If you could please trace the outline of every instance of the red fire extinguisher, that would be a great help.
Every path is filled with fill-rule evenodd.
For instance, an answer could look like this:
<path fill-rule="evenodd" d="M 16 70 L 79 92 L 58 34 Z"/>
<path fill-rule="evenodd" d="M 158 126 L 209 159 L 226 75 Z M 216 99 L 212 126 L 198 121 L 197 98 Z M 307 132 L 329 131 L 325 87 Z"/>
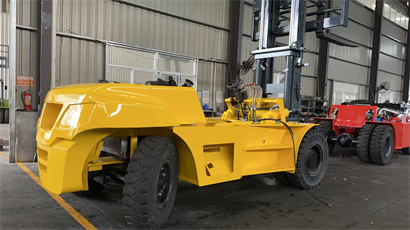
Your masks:
<path fill-rule="evenodd" d="M 21 95 L 24 106 L 24 110 L 28 111 L 31 110 L 31 91 L 27 90 L 25 91 L 23 91 Z"/>

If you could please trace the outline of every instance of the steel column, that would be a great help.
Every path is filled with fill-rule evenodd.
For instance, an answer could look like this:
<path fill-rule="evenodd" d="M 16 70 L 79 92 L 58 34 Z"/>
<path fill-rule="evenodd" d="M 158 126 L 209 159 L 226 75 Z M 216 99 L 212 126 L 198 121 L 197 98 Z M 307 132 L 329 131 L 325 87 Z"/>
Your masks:
<path fill-rule="evenodd" d="M 379 67 L 380 51 L 381 33 L 383 16 L 384 0 L 376 0 L 376 5 L 374 21 L 373 36 L 372 54 L 371 61 L 370 75 L 369 84 L 369 100 L 374 101 L 372 102 L 377 102 L 377 98 L 375 98 L 375 94 L 377 85 L 377 79 Z"/>
<path fill-rule="evenodd" d="M 38 51 L 39 59 L 37 71 L 39 84 L 39 94 L 40 100 L 39 102 L 40 106 L 39 110 L 42 108 L 46 94 L 51 89 L 54 82 L 52 82 L 53 70 L 53 46 L 56 41 L 52 39 L 55 35 L 53 32 L 53 4 L 57 4 L 52 0 L 38 0 L 38 12 L 39 18 L 37 27 L 42 29 L 37 31 Z"/>
<path fill-rule="evenodd" d="M 239 77 L 238 71 L 240 67 L 241 63 L 241 56 L 242 38 L 243 16 L 244 0 L 231 0 L 230 3 L 229 27 L 230 31 L 229 38 L 229 57 L 228 57 L 230 72 L 226 79 L 226 84 L 233 80 Z M 232 92 L 228 92 L 231 91 L 227 89 L 226 96 L 232 96 Z"/>
<path fill-rule="evenodd" d="M 316 94 L 319 97 L 325 98 L 328 75 L 327 74 L 328 70 L 329 52 L 329 42 L 326 40 L 320 39 L 319 44 L 318 65 L 318 88 Z M 328 0 L 324 0 L 325 5 L 323 6 L 319 6 L 324 10 L 330 8 L 330 3 L 332 3 Z M 324 15 L 318 15 L 317 18 L 321 22 L 323 21 L 325 16 L 328 16 L 328 14 Z M 319 25 L 317 26 L 323 27 L 323 25 Z"/>
<path fill-rule="evenodd" d="M 4 12 L 8 13 L 9 11 L 9 5 L 8 1 L 5 1 L 3 0 L 1 4 L 2 4 L 2 12 Z"/>
<path fill-rule="evenodd" d="M 16 145 L 16 103 L 17 99 L 16 94 L 16 74 L 17 60 L 16 56 L 17 52 L 17 30 L 16 26 L 17 18 L 17 0 L 10 0 L 10 14 L 9 47 L 9 80 L 9 90 L 10 94 L 9 101 L 9 116 L 10 138 L 10 142 L 9 144 L 10 148 L 9 155 L 9 163 L 15 163 Z"/>
<path fill-rule="evenodd" d="M 404 77 L 403 87 L 402 100 L 406 102 L 409 100 L 409 92 L 410 82 L 409 84 L 410 78 L 410 23 L 408 23 L 407 37 L 406 52 L 405 66 Z M 410 16 L 410 7 L 408 7 L 408 16 Z"/>
<path fill-rule="evenodd" d="M 318 67 L 318 85 L 317 96 L 320 97 L 324 98 L 326 94 L 325 89 L 326 89 L 328 76 L 327 75 L 328 70 L 329 50 L 329 42 L 324 40 L 320 40 L 319 48 Z"/>

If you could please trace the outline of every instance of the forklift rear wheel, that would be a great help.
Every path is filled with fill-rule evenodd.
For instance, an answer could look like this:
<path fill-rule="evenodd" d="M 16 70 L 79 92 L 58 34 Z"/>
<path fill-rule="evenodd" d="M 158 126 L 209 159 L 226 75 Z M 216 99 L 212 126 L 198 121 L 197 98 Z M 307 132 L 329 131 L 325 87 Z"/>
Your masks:
<path fill-rule="evenodd" d="M 287 174 L 288 179 L 291 184 L 297 187 L 302 188 L 309 190 L 318 187 L 324 176 L 327 166 L 328 154 L 326 153 L 328 147 L 326 141 L 320 132 L 316 129 L 310 129 L 307 133 L 302 140 L 299 150 L 297 163 L 296 164 L 296 172 L 293 174 Z"/>
<path fill-rule="evenodd" d="M 178 178 L 178 155 L 176 147 L 172 139 L 161 137 L 154 137 L 150 136 L 143 139 L 138 145 L 132 157 L 127 169 L 128 172 L 125 178 L 123 205 L 124 212 L 127 223 L 138 228 L 160 228 L 166 221 L 172 210 L 176 194 Z"/>
<path fill-rule="evenodd" d="M 402 154 L 409 155 L 410 155 L 410 147 L 405 148 L 401 149 L 401 151 L 404 153 Z"/>
<path fill-rule="evenodd" d="M 361 129 L 358 136 L 357 147 L 357 155 L 361 162 L 366 163 L 370 163 L 372 162 L 370 156 L 370 143 L 372 135 L 373 132 L 376 126 L 377 125 L 371 124 L 365 124 Z"/>
<path fill-rule="evenodd" d="M 390 161 L 393 155 L 394 143 L 394 133 L 392 127 L 385 125 L 378 125 L 374 130 L 374 131 L 371 138 L 370 145 L 370 155 L 372 163 L 382 165 L 387 165 Z"/>
<path fill-rule="evenodd" d="M 318 129 L 319 131 L 323 136 L 327 142 L 328 144 L 329 155 L 332 154 L 333 151 L 335 146 L 335 141 L 332 140 L 332 139 L 335 135 L 333 130 L 332 132 L 332 122 L 330 121 L 319 121 L 318 124 L 319 124 Z"/>

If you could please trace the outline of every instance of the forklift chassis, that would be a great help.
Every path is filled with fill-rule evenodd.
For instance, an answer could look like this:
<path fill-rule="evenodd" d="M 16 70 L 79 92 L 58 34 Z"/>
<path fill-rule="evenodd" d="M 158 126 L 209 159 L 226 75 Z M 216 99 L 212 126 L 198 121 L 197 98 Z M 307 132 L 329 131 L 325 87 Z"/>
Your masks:
<path fill-rule="evenodd" d="M 389 118 L 379 122 L 377 116 L 379 112 L 379 107 L 366 105 L 332 105 L 327 118 L 315 118 L 318 122 L 322 133 L 328 141 L 330 153 L 336 144 L 344 148 L 350 148 L 356 144 L 358 157 L 362 162 L 383 165 L 387 165 L 393 156 L 393 152 L 399 149 L 408 156 L 410 148 L 410 122 L 408 122 L 408 118 L 404 119 L 399 119 L 396 117 Z"/>
<path fill-rule="evenodd" d="M 247 98 L 240 108 L 234 98 L 226 99 L 229 108 L 220 119 L 206 119 L 194 88 L 106 83 L 108 84 L 88 84 L 56 88 L 48 92 L 38 126 L 37 138 L 38 163 L 41 182 L 46 189 L 56 194 L 89 190 L 92 183 L 92 177 L 116 168 L 119 174 L 123 173 L 125 182 L 123 203 L 126 218 L 137 226 L 158 227 L 165 222 L 172 208 L 178 179 L 200 186 L 208 185 L 240 179 L 242 176 L 278 172 L 286 172 L 294 185 L 307 189 L 311 189 L 318 186 L 324 175 L 327 165 L 327 144 L 313 124 L 285 122 L 289 112 L 284 107 L 282 99 L 259 99 L 259 110 L 245 112 L 255 118 L 248 121 L 243 112 L 252 102 Z M 126 140 L 126 152 L 114 151 L 104 145 L 105 139 L 118 137 Z"/>

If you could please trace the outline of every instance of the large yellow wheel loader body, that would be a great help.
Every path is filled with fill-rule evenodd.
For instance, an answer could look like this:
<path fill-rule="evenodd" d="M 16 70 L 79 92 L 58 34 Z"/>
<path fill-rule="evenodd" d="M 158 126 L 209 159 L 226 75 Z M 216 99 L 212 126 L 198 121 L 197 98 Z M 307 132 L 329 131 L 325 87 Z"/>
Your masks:
<path fill-rule="evenodd" d="M 88 173 L 101 170 L 104 165 L 127 164 L 128 162 L 112 157 L 99 157 L 105 137 L 130 137 L 130 155 L 138 145 L 138 139 L 145 136 L 159 136 L 172 138 L 177 146 L 179 161 L 179 179 L 201 186 L 235 180 L 247 175 L 285 171 L 294 174 L 299 146 L 306 132 L 315 125 L 286 122 L 288 111 L 284 108 L 282 99 L 262 99 L 258 102 L 265 110 L 253 111 L 255 116 L 264 119 L 257 122 L 251 121 L 241 121 L 235 118 L 239 114 L 244 116 L 241 110 L 231 104 L 231 99 L 226 100 L 228 109 L 220 119 L 205 119 L 197 94 L 193 88 L 123 84 L 83 84 L 53 89 L 47 95 L 39 122 L 37 135 L 39 172 L 42 185 L 48 190 L 56 194 L 86 190 L 88 189 Z M 287 126 L 277 121 L 284 122 Z"/>

